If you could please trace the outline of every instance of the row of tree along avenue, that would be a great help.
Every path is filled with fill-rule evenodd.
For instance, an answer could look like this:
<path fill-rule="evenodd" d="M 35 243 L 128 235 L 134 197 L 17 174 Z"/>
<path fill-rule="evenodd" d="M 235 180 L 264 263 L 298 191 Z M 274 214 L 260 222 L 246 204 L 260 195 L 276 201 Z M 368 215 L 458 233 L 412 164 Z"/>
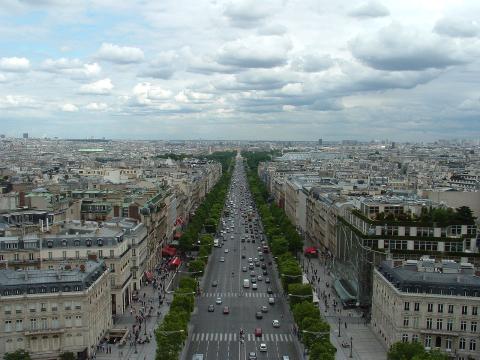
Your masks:
<path fill-rule="evenodd" d="M 220 179 L 210 192 L 206 196 L 203 202 L 196 211 L 179 241 L 179 250 L 185 253 L 196 250 L 196 256 L 190 259 L 188 266 L 189 276 L 184 276 L 180 279 L 178 288 L 175 290 L 169 311 L 155 332 L 157 343 L 156 360 L 176 360 L 180 358 L 180 354 L 188 334 L 188 325 L 194 306 L 195 295 L 198 291 L 198 277 L 202 276 L 213 246 L 213 235 L 216 231 L 221 216 L 231 177 L 234 152 L 223 152 L 216 157 L 214 152 L 210 158 L 222 162 L 223 173 Z"/>
<path fill-rule="evenodd" d="M 290 306 L 296 325 L 296 331 L 308 351 L 311 360 L 331 360 L 335 358 L 336 349 L 329 341 L 330 326 L 322 316 L 318 307 L 313 304 L 312 288 L 310 284 L 302 284 L 302 271 L 295 255 L 303 249 L 303 240 L 285 214 L 283 210 L 277 207 L 271 200 L 266 188 L 257 175 L 257 169 L 259 161 L 267 161 L 271 159 L 271 153 L 261 152 L 247 152 L 242 154 L 246 159 L 248 167 L 248 179 L 251 191 L 262 219 L 264 230 L 272 253 L 275 257 L 279 270 L 284 291 L 288 293 Z"/>

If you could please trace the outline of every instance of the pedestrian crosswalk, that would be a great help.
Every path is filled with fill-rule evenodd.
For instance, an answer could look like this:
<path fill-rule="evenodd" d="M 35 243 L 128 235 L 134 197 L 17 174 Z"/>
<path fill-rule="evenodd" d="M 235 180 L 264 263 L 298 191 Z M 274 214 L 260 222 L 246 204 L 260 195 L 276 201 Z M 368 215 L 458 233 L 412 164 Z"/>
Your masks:
<path fill-rule="evenodd" d="M 208 333 L 202 332 L 200 333 L 193 333 L 192 338 L 192 342 L 225 341 L 239 341 L 240 339 L 238 333 Z M 252 341 L 275 342 L 293 342 L 294 338 L 292 334 L 280 333 L 271 333 L 263 334 L 262 337 L 257 337 L 253 334 L 248 333 L 244 335 L 245 337 L 245 341 Z"/>
<path fill-rule="evenodd" d="M 215 297 L 213 298 L 219 297 L 224 298 L 233 297 L 237 297 L 258 298 L 265 298 L 274 297 L 274 298 L 278 297 L 278 294 L 269 294 L 260 292 L 256 292 L 252 291 L 253 292 L 245 292 L 241 293 L 235 292 L 223 292 L 219 293 L 215 292 L 208 292 L 203 294 L 202 296 L 207 297 Z"/>

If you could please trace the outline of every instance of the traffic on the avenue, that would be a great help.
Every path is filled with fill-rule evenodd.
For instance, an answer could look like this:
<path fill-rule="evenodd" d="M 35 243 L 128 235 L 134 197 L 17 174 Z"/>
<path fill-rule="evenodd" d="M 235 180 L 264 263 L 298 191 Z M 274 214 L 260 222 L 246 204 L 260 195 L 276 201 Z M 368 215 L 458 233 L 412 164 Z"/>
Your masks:
<path fill-rule="evenodd" d="M 223 213 L 214 242 L 214 248 L 203 281 L 203 288 L 197 302 L 197 311 L 192 315 L 189 340 L 186 351 L 188 360 L 221 360 L 230 359 L 234 360 L 277 359 L 285 360 L 300 359 L 298 341 L 292 331 L 293 321 L 282 293 L 278 278 L 278 274 L 263 233 L 260 218 L 248 186 L 242 158 L 237 157 L 235 166 Z"/>

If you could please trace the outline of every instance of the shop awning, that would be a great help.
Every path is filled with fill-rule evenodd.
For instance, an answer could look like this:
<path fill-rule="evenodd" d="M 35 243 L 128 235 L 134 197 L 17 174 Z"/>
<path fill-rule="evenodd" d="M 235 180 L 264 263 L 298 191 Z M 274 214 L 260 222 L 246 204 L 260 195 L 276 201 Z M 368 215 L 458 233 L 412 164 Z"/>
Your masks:
<path fill-rule="evenodd" d="M 178 267 L 181 263 L 181 261 L 179 257 L 175 257 L 170 261 L 169 265 L 171 266 L 175 266 Z"/>
<path fill-rule="evenodd" d="M 309 247 L 304 250 L 305 255 L 313 255 L 317 254 L 317 249 L 314 247 Z"/>
<path fill-rule="evenodd" d="M 146 277 L 148 281 L 152 281 L 153 279 L 153 273 L 149 271 L 145 271 L 145 277 Z"/>
<path fill-rule="evenodd" d="M 162 255 L 165 256 L 174 256 L 176 253 L 176 248 L 169 246 L 168 246 L 162 249 Z"/>

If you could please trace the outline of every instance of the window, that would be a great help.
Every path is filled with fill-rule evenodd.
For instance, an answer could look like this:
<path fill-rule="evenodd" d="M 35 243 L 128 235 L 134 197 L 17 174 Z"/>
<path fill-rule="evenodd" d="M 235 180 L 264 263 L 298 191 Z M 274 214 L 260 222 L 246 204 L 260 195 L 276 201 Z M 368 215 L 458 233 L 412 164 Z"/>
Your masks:
<path fill-rule="evenodd" d="M 408 334 L 403 334 L 402 337 L 402 342 L 406 343 L 406 341 L 407 343 L 409 338 Z"/>
<path fill-rule="evenodd" d="M 467 315 L 467 311 L 468 307 L 466 305 L 462 305 L 462 315 Z"/>
<path fill-rule="evenodd" d="M 420 309 L 420 303 L 416 302 L 414 304 L 414 311 L 419 311 Z"/>
<path fill-rule="evenodd" d="M 469 350 L 472 351 L 476 351 L 476 341 L 475 339 L 471 339 L 469 345 Z"/>
<path fill-rule="evenodd" d="M 419 338 L 420 337 L 416 334 L 415 334 L 413 335 L 412 336 L 412 343 L 415 342 L 415 343 L 418 342 Z"/>
<path fill-rule="evenodd" d="M 414 328 L 418 328 L 419 326 L 419 319 L 420 318 L 417 317 L 413 318 L 413 326 Z"/>
<path fill-rule="evenodd" d="M 114 255 L 114 251 L 112 248 L 110 251 L 110 256 L 109 254 L 110 258 L 112 258 L 116 255 Z"/>
<path fill-rule="evenodd" d="M 103 246 L 103 239 L 102 238 L 98 238 L 97 240 L 97 244 L 99 247 Z"/>
<path fill-rule="evenodd" d="M 466 342 L 465 338 L 460 338 L 459 341 L 459 349 L 464 350 L 466 346 Z"/>
<path fill-rule="evenodd" d="M 446 252 L 463 252 L 464 250 L 463 243 L 461 242 L 446 242 L 445 241 L 444 246 Z"/>
<path fill-rule="evenodd" d="M 425 336 L 425 339 L 424 344 L 426 348 L 430 348 L 431 347 L 431 343 L 432 339 L 430 335 L 426 335 L 428 336 Z"/>
<path fill-rule="evenodd" d="M 51 240 L 47 241 L 47 246 L 48 248 L 52 248 L 53 246 L 53 242 L 54 241 Z"/>
<path fill-rule="evenodd" d="M 451 338 L 447 338 L 445 343 L 445 347 L 447 350 L 451 350 L 452 348 L 452 340 Z"/>
<path fill-rule="evenodd" d="M 62 252 L 62 256 L 65 261 L 67 258 L 67 251 L 65 250 L 63 251 Z"/>
<path fill-rule="evenodd" d="M 443 313 L 443 304 L 438 304 L 438 305 L 437 309 L 438 313 Z"/>
<path fill-rule="evenodd" d="M 31 330 L 36 330 L 37 328 L 37 319 L 33 318 L 31 319 L 30 320 L 30 326 Z"/>
<path fill-rule="evenodd" d="M 476 321 L 472 321 L 471 324 L 471 332 L 476 332 L 477 330 L 477 323 Z"/>
<path fill-rule="evenodd" d="M 448 305 L 448 313 L 453 314 L 454 312 L 454 305 Z"/>
<path fill-rule="evenodd" d="M 48 329 L 48 322 L 47 318 L 42 318 L 41 321 L 41 329 Z"/>
<path fill-rule="evenodd" d="M 76 315 L 75 318 L 75 326 L 79 327 L 82 326 L 82 316 L 80 315 Z"/>
<path fill-rule="evenodd" d="M 447 329 L 448 331 L 452 331 L 453 329 L 453 319 L 448 319 L 447 322 Z"/>
<path fill-rule="evenodd" d="M 436 326 L 437 330 L 442 330 L 443 326 L 443 319 L 437 319 L 436 324 Z"/>
<path fill-rule="evenodd" d="M 10 320 L 5 320 L 5 332 L 11 332 L 12 330 L 12 321 Z"/>
<path fill-rule="evenodd" d="M 23 331 L 23 320 L 21 319 L 17 319 L 16 322 L 16 331 Z"/>
<path fill-rule="evenodd" d="M 58 317 L 54 316 L 56 317 L 52 317 L 52 328 L 57 329 L 59 328 L 59 322 Z"/>
<path fill-rule="evenodd" d="M 433 304 L 431 303 L 430 302 L 427 306 L 427 311 L 429 312 L 433 312 Z"/>
<path fill-rule="evenodd" d="M 410 305 L 410 303 L 409 302 L 405 302 L 404 305 L 404 309 L 405 311 L 409 311 Z"/>
<path fill-rule="evenodd" d="M 426 325 L 427 329 L 432 329 L 432 318 L 427 318 L 426 320 L 427 324 Z"/>
<path fill-rule="evenodd" d="M 68 243 L 66 239 L 63 239 L 62 242 L 62 246 L 66 247 Z"/>
<path fill-rule="evenodd" d="M 79 239 L 75 239 L 74 241 L 74 245 L 75 247 L 79 247 L 80 245 L 80 240 Z"/>
<path fill-rule="evenodd" d="M 103 250 L 98 250 L 98 256 L 99 258 L 103 258 Z"/>
<path fill-rule="evenodd" d="M 29 260 L 34 260 L 34 254 L 33 253 L 29 253 Z"/>
<path fill-rule="evenodd" d="M 69 316 L 65 316 L 65 327 L 72 327 L 72 317 L 68 315 Z"/>
<path fill-rule="evenodd" d="M 466 322 L 465 320 L 461 320 L 460 329 L 462 331 L 466 331 Z"/>
<path fill-rule="evenodd" d="M 92 243 L 92 240 L 91 239 L 87 239 L 86 241 L 86 245 L 87 247 L 91 247 Z"/>
<path fill-rule="evenodd" d="M 75 258 L 78 259 L 80 258 L 80 253 L 77 249 L 77 251 L 75 251 Z"/>
<path fill-rule="evenodd" d="M 472 306 L 472 315 L 478 315 L 478 307 L 476 306 Z"/>
<path fill-rule="evenodd" d="M 403 321 L 403 323 L 404 327 L 408 327 L 409 325 L 409 318 L 407 317 L 405 317 Z"/>
<path fill-rule="evenodd" d="M 414 241 L 414 249 L 416 250 L 420 250 L 437 251 L 438 247 L 438 242 L 434 241 L 425 241 L 418 240 Z"/>
<path fill-rule="evenodd" d="M 56 303 L 52 303 L 51 306 L 51 311 L 54 312 L 58 311 L 58 305 Z"/>
<path fill-rule="evenodd" d="M 48 259 L 51 260 L 52 260 L 53 256 L 52 252 L 48 252 Z"/>

